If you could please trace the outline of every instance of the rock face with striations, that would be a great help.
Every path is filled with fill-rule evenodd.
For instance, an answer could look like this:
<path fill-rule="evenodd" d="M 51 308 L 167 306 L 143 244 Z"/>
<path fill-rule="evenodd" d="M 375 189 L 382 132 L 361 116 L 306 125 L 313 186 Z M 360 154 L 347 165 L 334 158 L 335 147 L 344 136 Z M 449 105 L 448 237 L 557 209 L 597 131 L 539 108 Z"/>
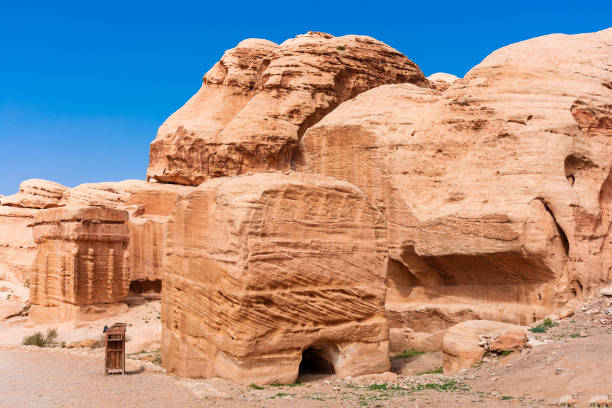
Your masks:
<path fill-rule="evenodd" d="M 162 291 L 162 360 L 168 373 L 191 377 L 223 377 L 247 384 L 290 383 L 297 379 L 300 363 L 324 362 L 340 377 L 382 372 L 389 370 L 388 347 L 388 330 L 384 312 L 385 282 L 387 254 L 385 221 L 383 215 L 366 201 L 365 195 L 348 183 L 317 175 L 267 173 L 208 181 L 177 201 L 176 210 L 169 227 Z"/>
<path fill-rule="evenodd" d="M 129 214 L 128 226 L 130 231 L 129 250 L 131 289 L 137 291 L 154 289 L 161 290 L 161 271 L 165 234 L 164 226 L 172 212 L 176 197 L 183 192 L 190 190 L 190 187 L 146 182 L 138 180 L 128 180 L 120 182 L 89 183 L 70 188 L 44 180 L 26 180 L 21 184 L 19 193 L 3 198 L 0 208 L 0 279 L 25 283 L 30 279 L 30 273 L 36 254 L 36 245 L 33 240 L 32 224 L 35 216 L 41 209 L 59 207 L 92 206 L 103 208 L 127 210 Z"/>
<path fill-rule="evenodd" d="M 129 243 L 128 216 L 127 211 L 93 207 L 66 207 L 43 210 L 37 214 L 34 221 L 34 240 L 37 244 L 35 264 L 30 277 L 30 317 L 36 321 L 87 319 L 90 312 L 94 311 L 93 319 L 100 318 L 98 312 L 108 312 L 111 308 L 122 307 L 117 304 L 127 296 L 130 283 L 128 241 Z"/>
<path fill-rule="evenodd" d="M 575 297 L 589 297 L 597 287 L 612 279 L 612 84 L 612 29 L 596 33 L 577 35 L 550 35 L 514 44 L 496 51 L 443 92 L 409 84 L 385 85 L 361 94 L 340 106 L 307 131 L 303 139 L 308 171 L 350 181 L 367 194 L 369 200 L 388 217 L 390 253 L 387 304 L 387 312 L 391 327 L 410 327 L 416 332 L 437 332 L 466 319 L 486 319 L 527 324 Z"/>
<path fill-rule="evenodd" d="M 417 65 L 392 48 L 370 37 L 353 35 L 337 37 L 322 33 L 310 32 L 286 41 L 279 45 L 266 40 L 250 39 L 243 41 L 235 48 L 227 51 L 222 58 L 204 77 L 201 89 L 180 109 L 167 119 L 159 129 L 157 137 L 151 144 L 148 177 L 157 181 L 196 185 L 210 178 L 262 171 L 295 169 L 300 166 L 302 155 L 299 142 L 305 131 L 341 103 L 367 90 L 384 84 L 409 82 L 421 86 L 430 86 Z"/>

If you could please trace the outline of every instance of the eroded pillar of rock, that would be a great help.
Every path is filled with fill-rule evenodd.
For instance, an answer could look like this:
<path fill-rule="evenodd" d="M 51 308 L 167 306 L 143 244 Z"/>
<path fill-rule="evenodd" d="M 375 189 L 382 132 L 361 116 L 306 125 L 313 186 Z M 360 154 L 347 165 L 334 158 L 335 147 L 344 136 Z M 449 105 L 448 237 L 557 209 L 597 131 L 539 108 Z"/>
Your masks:
<path fill-rule="evenodd" d="M 169 225 L 163 276 L 162 305 L 162 360 L 167 372 L 181 376 L 208 378 L 219 376 L 243 383 L 288 383 L 297 380 L 300 363 L 314 355 L 327 362 L 339 377 L 381 372 L 389 370 L 388 347 L 388 331 L 384 310 L 387 251 L 384 216 L 366 201 L 365 196 L 351 184 L 323 176 L 294 173 L 290 174 L 266 174 L 210 180 L 177 201 L 175 213 Z"/>
<path fill-rule="evenodd" d="M 127 223 L 128 213 L 122 210 L 92 207 L 62 207 L 39 211 L 35 218 L 33 232 L 36 245 L 36 258 L 30 280 L 31 319 L 41 321 L 101 318 L 101 313 L 111 313 L 123 310 L 127 307 L 120 302 L 129 292 L 129 263 L 128 252 L 129 232 Z"/>

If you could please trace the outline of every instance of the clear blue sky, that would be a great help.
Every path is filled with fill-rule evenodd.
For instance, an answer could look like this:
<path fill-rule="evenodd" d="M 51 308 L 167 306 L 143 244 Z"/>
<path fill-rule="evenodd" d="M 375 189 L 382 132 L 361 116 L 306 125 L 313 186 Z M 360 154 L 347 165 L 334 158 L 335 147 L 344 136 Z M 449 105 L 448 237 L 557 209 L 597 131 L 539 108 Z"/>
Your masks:
<path fill-rule="evenodd" d="M 230 48 L 246 37 L 257 37 L 279 42 L 309 30 L 322 31 L 336 35 L 366 34 L 385 42 L 402 52 L 419 65 L 426 75 L 441 71 L 461 76 L 493 50 L 513 42 L 553 32 L 572 33 L 596 31 L 612 25 L 612 1 L 474 1 L 432 2 L 285 1 L 279 2 L 251 1 L 243 3 L 232 1 L 155 2 L 117 1 L 0 1 L 0 194 L 11 194 L 18 190 L 19 181 L 30 178 L 44 178 L 72 186 L 85 182 L 114 181 L 130 178 L 144 178 L 148 161 L 148 147 L 164 119 L 183 104 L 200 87 L 202 75 Z"/>

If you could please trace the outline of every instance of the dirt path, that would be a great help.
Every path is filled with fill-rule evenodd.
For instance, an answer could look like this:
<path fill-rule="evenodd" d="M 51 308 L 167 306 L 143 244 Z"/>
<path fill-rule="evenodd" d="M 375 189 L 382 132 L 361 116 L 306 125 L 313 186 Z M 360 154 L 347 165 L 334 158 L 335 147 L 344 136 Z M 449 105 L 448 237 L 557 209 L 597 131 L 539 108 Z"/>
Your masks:
<path fill-rule="evenodd" d="M 79 348 L 75 349 L 25 347 L 12 345 L 0 346 L 0 407 L 154 407 L 285 408 L 289 406 L 309 408 L 336 407 L 529 407 L 558 406 L 561 396 L 573 394 L 578 401 L 576 407 L 587 407 L 592 396 L 612 393 L 612 299 L 600 299 L 580 307 L 574 316 L 556 322 L 543 333 L 530 333 L 538 343 L 532 348 L 506 356 L 490 354 L 479 364 L 456 375 L 425 374 L 439 372 L 441 353 L 426 353 L 400 360 L 393 359 L 393 370 L 401 375 L 395 381 L 382 379 L 372 383 L 357 383 L 350 379 L 339 379 L 332 375 L 307 375 L 300 378 L 301 383 L 292 385 L 246 386 L 219 379 L 205 380 L 185 380 L 164 375 L 163 370 L 152 363 L 138 360 L 146 355 L 134 352 L 128 362 L 129 375 L 104 376 L 102 368 L 103 355 L 100 349 Z M 142 322 L 144 328 L 152 323 Z"/>
<path fill-rule="evenodd" d="M 1 406 L 6 408 L 21 407 L 146 407 L 182 407 L 197 406 L 199 399 L 171 377 L 150 373 L 104 376 L 102 370 L 102 362 L 100 358 L 89 358 L 63 353 L 53 353 L 46 351 L 15 349 L 0 349 L 0 386 Z"/>

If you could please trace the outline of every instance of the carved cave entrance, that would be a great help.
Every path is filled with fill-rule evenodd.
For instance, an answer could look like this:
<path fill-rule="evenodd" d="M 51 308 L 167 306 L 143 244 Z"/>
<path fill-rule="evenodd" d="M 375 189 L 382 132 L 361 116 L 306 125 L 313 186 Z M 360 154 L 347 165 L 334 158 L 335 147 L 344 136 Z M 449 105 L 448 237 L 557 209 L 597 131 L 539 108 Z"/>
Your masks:
<path fill-rule="evenodd" d="M 158 293 L 161 293 L 162 285 L 161 279 L 153 280 L 141 279 L 143 280 L 135 280 L 130 283 L 129 292 L 133 294 Z"/>
<path fill-rule="evenodd" d="M 329 376 L 335 374 L 334 362 L 336 361 L 339 352 L 336 346 L 332 344 L 333 345 L 313 345 L 303 350 L 302 357 L 299 367 L 299 375 L 300 379 L 306 379 L 313 376 Z"/>

